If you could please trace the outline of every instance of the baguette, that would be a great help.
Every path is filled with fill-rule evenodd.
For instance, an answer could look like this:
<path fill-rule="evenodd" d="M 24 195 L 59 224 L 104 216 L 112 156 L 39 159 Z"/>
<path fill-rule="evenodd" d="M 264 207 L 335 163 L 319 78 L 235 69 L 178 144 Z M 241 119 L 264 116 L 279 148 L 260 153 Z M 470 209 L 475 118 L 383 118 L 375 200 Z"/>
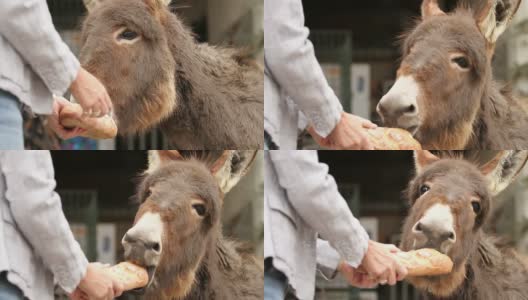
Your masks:
<path fill-rule="evenodd" d="M 83 116 L 83 109 L 79 104 L 71 103 L 62 108 L 59 114 L 59 121 L 61 125 L 67 128 L 72 128 L 77 127 L 87 130 L 81 134 L 81 136 L 94 139 L 105 139 L 114 138 L 117 134 L 117 127 L 112 117 L 108 116 L 105 116 L 98 118 L 87 117 Z"/>
<path fill-rule="evenodd" d="M 408 276 L 430 276 L 447 274 L 451 272 L 453 267 L 453 263 L 449 257 L 433 249 L 424 248 L 407 252 L 398 252 L 396 255 L 398 262 L 407 268 L 408 272 Z"/>
<path fill-rule="evenodd" d="M 422 150 L 420 143 L 414 139 L 412 135 L 407 131 L 402 129 L 396 128 L 391 128 L 377 127 L 379 128 L 367 130 L 369 140 L 374 146 L 375 150 Z"/>
<path fill-rule="evenodd" d="M 143 268 L 132 263 L 128 262 L 122 262 L 118 264 L 107 268 L 109 275 L 123 284 L 125 292 L 126 291 L 144 287 L 148 284 L 149 279 L 148 276 L 148 272 Z"/>

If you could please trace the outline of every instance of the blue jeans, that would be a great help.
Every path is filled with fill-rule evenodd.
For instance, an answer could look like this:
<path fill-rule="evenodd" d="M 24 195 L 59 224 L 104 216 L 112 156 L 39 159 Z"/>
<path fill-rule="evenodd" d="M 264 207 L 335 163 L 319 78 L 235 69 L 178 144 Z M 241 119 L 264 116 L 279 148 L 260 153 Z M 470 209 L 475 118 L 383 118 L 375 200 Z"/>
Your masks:
<path fill-rule="evenodd" d="M 0 89 L 0 150 L 24 150 L 23 125 L 23 118 L 21 109 L 22 105 L 16 97 Z"/>
<path fill-rule="evenodd" d="M 3 300 L 24 300 L 24 298 L 23 294 L 20 289 L 12 284 L 7 280 L 5 272 L 0 275 L 0 299 Z"/>
<path fill-rule="evenodd" d="M 284 300 L 286 295 L 287 285 L 288 287 L 287 279 L 283 273 L 273 267 L 271 263 L 271 259 L 267 259 L 265 263 L 266 265 L 264 277 L 264 300 Z"/>

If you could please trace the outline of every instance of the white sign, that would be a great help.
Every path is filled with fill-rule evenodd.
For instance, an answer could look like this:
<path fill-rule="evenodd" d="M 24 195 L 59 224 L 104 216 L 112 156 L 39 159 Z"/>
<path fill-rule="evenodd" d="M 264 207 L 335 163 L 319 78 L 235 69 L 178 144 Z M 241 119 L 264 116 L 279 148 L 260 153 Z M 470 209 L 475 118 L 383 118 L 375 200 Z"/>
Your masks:
<path fill-rule="evenodd" d="M 353 114 L 370 120 L 370 115 L 371 111 L 370 106 L 370 96 L 371 98 L 370 90 L 371 78 L 370 65 L 365 63 L 361 64 L 352 64 L 351 67 L 351 111 Z"/>
<path fill-rule="evenodd" d="M 99 223 L 96 230 L 97 232 L 97 261 L 103 263 L 112 264 L 112 265 L 116 263 L 116 228 L 115 224 L 111 223 Z"/>

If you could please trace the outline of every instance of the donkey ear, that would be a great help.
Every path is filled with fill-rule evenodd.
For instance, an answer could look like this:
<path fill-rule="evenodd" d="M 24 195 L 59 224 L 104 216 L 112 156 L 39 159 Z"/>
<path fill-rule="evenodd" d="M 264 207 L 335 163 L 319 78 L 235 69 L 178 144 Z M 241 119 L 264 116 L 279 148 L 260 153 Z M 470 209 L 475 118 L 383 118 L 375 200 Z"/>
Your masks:
<path fill-rule="evenodd" d="M 99 5 L 103 0 L 83 0 L 84 5 L 88 12 L 94 11 L 92 10 Z"/>
<path fill-rule="evenodd" d="M 229 151 L 226 151 L 211 168 L 211 170 L 217 180 L 222 191 L 225 194 L 234 187 L 247 172 L 252 164 L 258 152 L 253 150 L 233 150 Z"/>
<path fill-rule="evenodd" d="M 424 19 L 428 18 L 432 16 L 436 16 L 445 15 L 445 12 L 441 10 L 440 6 L 439 8 L 438 0 L 423 0 L 421 7 L 421 11 L 422 19 Z"/>
<path fill-rule="evenodd" d="M 189 151 L 167 150 L 158 150 L 154 151 L 149 151 L 149 164 L 146 174 L 152 173 L 166 163 L 172 161 L 179 160 L 196 159 L 204 163 L 209 169 L 214 176 L 224 194 L 237 184 L 240 179 L 246 174 L 256 156 L 257 152 L 252 150 L 242 151 L 231 150 L 219 151 Z"/>
<path fill-rule="evenodd" d="M 414 153 L 415 168 L 417 173 L 419 173 L 427 166 L 439 160 L 440 159 L 429 151 L 427 150 L 415 150 Z"/>
<path fill-rule="evenodd" d="M 484 35 L 489 44 L 494 45 L 499 37 L 507 28 L 510 22 L 520 6 L 521 0 L 487 0 L 484 8 L 476 12 L 476 21 L 482 34 Z"/>
<path fill-rule="evenodd" d="M 491 160 L 484 165 L 480 167 L 480 171 L 489 179 L 489 188 L 493 195 L 496 195 L 506 188 L 516 177 L 520 172 L 528 160 L 528 150 L 515 151 L 512 150 L 508 151 L 501 151 Z"/>
<path fill-rule="evenodd" d="M 166 162 L 176 160 L 183 160 L 182 156 L 178 150 L 152 150 L 148 152 L 148 167 L 145 173 L 151 173 L 159 168 Z"/>

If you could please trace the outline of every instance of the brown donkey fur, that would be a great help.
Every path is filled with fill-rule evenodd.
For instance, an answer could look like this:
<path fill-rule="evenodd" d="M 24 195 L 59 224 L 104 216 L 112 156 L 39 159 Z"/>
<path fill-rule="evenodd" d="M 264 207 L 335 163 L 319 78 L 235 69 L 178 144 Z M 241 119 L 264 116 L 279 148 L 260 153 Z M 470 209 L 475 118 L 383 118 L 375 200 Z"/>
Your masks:
<path fill-rule="evenodd" d="M 223 194 L 241 178 L 255 156 L 255 151 L 237 152 L 232 151 L 205 153 L 170 151 L 151 151 L 150 156 L 150 165 L 139 187 L 137 196 L 141 203 L 133 227 L 128 230 L 123 240 L 126 259 L 147 267 L 149 274 L 149 284 L 143 291 L 145 299 L 166 300 L 186 300 L 241 299 L 255 300 L 263 298 L 263 262 L 252 254 L 250 248 L 232 240 L 223 237 L 221 230 L 221 215 Z M 157 215 L 160 221 L 158 228 L 154 224 Z"/>
<path fill-rule="evenodd" d="M 160 0 L 84 0 L 89 13 L 83 24 L 80 62 L 106 86 L 113 103 L 120 133 L 131 134 L 144 131 L 158 125 L 172 148 L 196 150 L 245 149 L 261 149 L 263 144 L 263 70 L 257 63 L 245 57 L 240 51 L 197 43 L 192 33 L 167 6 L 170 1 Z"/>
<path fill-rule="evenodd" d="M 424 294 L 424 299 L 451 299 L 455 300 L 484 299 L 528 299 L 528 267 L 514 250 L 505 246 L 496 238 L 485 233 L 482 228 L 487 221 L 493 196 L 506 187 L 515 177 L 525 164 L 528 156 L 527 151 L 503 151 L 488 163 L 479 167 L 469 161 L 458 158 L 445 158 L 441 159 L 426 151 L 416 151 L 415 156 L 417 175 L 410 183 L 407 192 L 411 207 L 409 214 L 404 223 L 401 246 L 404 251 L 422 248 L 434 248 L 450 257 L 454 264 L 453 271 L 446 275 L 407 278 L 411 283 Z M 436 218 L 437 222 L 431 222 L 431 218 Z M 452 230 L 449 235 L 442 235 Z M 435 214 L 429 213 L 435 209 Z"/>
<path fill-rule="evenodd" d="M 397 74 L 398 78 L 409 77 L 413 79 L 417 86 L 413 101 L 401 99 L 409 95 L 402 92 L 399 97 L 390 91 L 381 99 L 378 111 L 387 126 L 400 127 L 411 131 L 422 144 L 424 149 L 450 150 L 455 149 L 528 149 L 528 111 L 526 105 L 513 97 L 508 89 L 493 80 L 491 64 L 497 38 L 506 28 L 519 6 L 521 0 L 500 0 L 466 1 L 448 15 L 442 11 L 435 0 L 424 0 L 422 6 L 422 18 L 414 28 L 404 36 L 402 47 L 402 62 Z"/>

